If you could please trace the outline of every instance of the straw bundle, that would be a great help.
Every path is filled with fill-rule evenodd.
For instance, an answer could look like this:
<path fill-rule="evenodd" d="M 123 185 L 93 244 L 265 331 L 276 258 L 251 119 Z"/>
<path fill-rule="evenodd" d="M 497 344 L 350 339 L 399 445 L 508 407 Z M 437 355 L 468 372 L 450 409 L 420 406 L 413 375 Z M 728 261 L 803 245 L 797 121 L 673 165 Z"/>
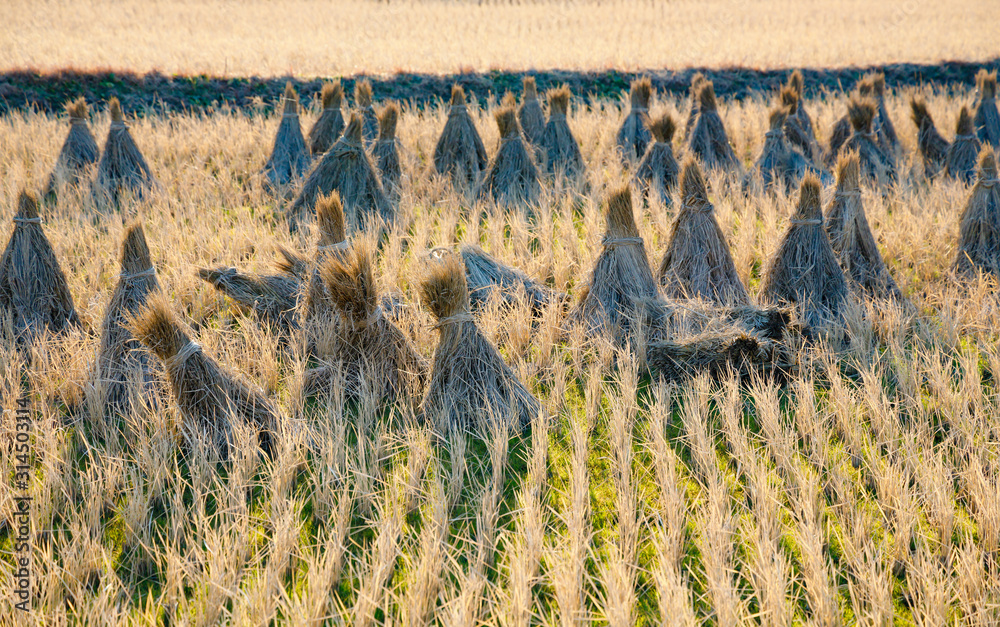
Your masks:
<path fill-rule="evenodd" d="M 1000 116 L 996 103 L 997 81 L 997 71 L 988 72 L 982 68 L 977 75 L 977 83 L 979 94 L 979 99 L 975 107 L 974 124 L 980 141 L 991 144 L 994 148 L 1000 147 Z"/>
<path fill-rule="evenodd" d="M 158 295 L 151 298 L 149 304 L 129 325 L 133 334 L 163 362 L 172 395 L 176 401 L 190 433 L 208 435 L 223 459 L 228 458 L 229 448 L 234 444 L 232 434 L 234 423 L 238 421 L 257 429 L 260 445 L 266 454 L 272 454 L 272 435 L 277 427 L 278 417 L 277 409 L 262 391 L 237 378 L 219 365 L 215 359 L 203 351 L 176 322 L 163 297 Z"/>
<path fill-rule="evenodd" d="M 89 167 L 98 162 L 101 153 L 88 124 L 88 109 L 85 98 L 81 97 L 65 105 L 69 116 L 70 128 L 53 169 L 44 187 L 46 196 L 56 193 L 57 188 L 62 185 L 76 185 L 81 182 Z"/>
<path fill-rule="evenodd" d="M 486 433 L 492 421 L 501 421 L 517 430 L 523 430 L 541 411 L 538 401 L 524 386 L 488 340 L 483 336 L 470 312 L 469 292 L 461 261 L 457 255 L 447 255 L 431 261 L 421 287 L 422 302 L 436 316 L 440 339 L 434 353 L 431 378 L 422 406 L 424 416 L 439 423 Z"/>
<path fill-rule="evenodd" d="M 978 155 L 981 149 L 981 143 L 975 132 L 972 117 L 967 107 L 963 105 L 958 119 L 955 138 L 948 148 L 945 155 L 945 172 L 948 176 L 959 179 L 967 184 L 974 180 Z"/>
<path fill-rule="evenodd" d="M 348 397 L 360 399 L 369 394 L 381 401 L 401 400 L 407 403 L 417 403 L 422 392 L 428 366 L 408 337 L 387 317 L 381 305 L 373 270 L 374 251 L 367 239 L 356 240 L 342 255 L 329 256 L 323 262 L 320 271 L 327 295 L 341 319 L 331 351 L 323 356 L 325 365 L 306 371 L 304 389 L 308 395 L 322 393 L 341 372 Z"/>
<path fill-rule="evenodd" d="M 672 206 L 671 193 L 676 185 L 679 173 L 679 167 L 673 153 L 672 142 L 676 127 L 674 121 L 668 112 L 650 123 L 649 129 L 654 139 L 650 144 L 637 169 L 633 178 L 633 184 L 643 200 L 648 202 L 650 195 L 655 195 L 665 207 Z"/>
<path fill-rule="evenodd" d="M 545 116 L 539 101 L 535 77 L 525 76 L 523 80 L 523 91 L 522 102 L 518 109 L 518 119 L 526 140 L 534 146 L 540 146 L 546 125 Z"/>
<path fill-rule="evenodd" d="M 309 175 L 298 195 L 288 209 L 290 228 L 296 230 L 300 222 L 311 221 L 316 199 L 335 190 L 339 192 L 347 222 L 352 230 L 376 228 L 392 220 L 392 207 L 370 158 L 362 144 L 362 120 L 360 114 L 352 112 L 347 126 L 342 136 L 327 152 Z"/>
<path fill-rule="evenodd" d="M 911 117 L 918 130 L 918 146 L 921 156 L 926 178 L 932 178 L 938 175 L 944 167 L 945 158 L 949 145 L 948 141 L 941 136 L 927 107 L 926 101 L 922 98 L 913 97 L 910 102 L 911 108 Z"/>
<path fill-rule="evenodd" d="M 643 241 L 636 226 L 633 210 L 631 189 L 626 186 L 611 193 L 607 200 L 606 229 L 602 244 L 602 250 L 581 293 L 580 300 L 570 314 L 570 321 L 583 323 L 590 332 L 607 332 L 627 336 L 639 301 L 646 298 L 655 298 L 658 294 Z"/>
<path fill-rule="evenodd" d="M 960 224 L 959 250 L 953 269 L 961 276 L 971 277 L 980 272 L 992 274 L 994 278 L 1000 279 L 1000 182 L 998 176 L 996 156 L 990 146 L 984 146 L 979 159 L 979 176 L 962 213 Z"/>
<path fill-rule="evenodd" d="M 199 277 L 236 302 L 244 311 L 252 313 L 275 330 L 286 334 L 298 328 L 296 310 L 300 289 L 300 282 L 296 279 L 280 275 L 260 275 L 241 271 L 233 267 L 222 267 L 212 269 L 202 268 L 197 271 Z"/>
<path fill-rule="evenodd" d="M 899 148 L 899 140 L 885 103 L 885 73 L 878 72 L 871 77 L 872 94 L 875 100 L 877 107 L 874 129 L 878 137 L 880 146 L 887 155 L 894 155 Z"/>
<path fill-rule="evenodd" d="M 853 128 L 852 134 L 841 149 L 858 152 L 862 175 L 872 181 L 877 185 L 884 186 L 890 185 L 896 181 L 896 172 L 893 159 L 879 147 L 876 136 L 872 129 L 872 125 L 876 110 L 876 104 L 870 99 L 862 99 L 852 98 L 848 106 L 849 117 Z"/>
<path fill-rule="evenodd" d="M 715 380 L 734 373 L 742 380 L 753 376 L 782 375 L 790 365 L 779 343 L 760 338 L 734 327 L 726 330 L 710 331 L 682 339 L 660 340 L 650 343 L 646 348 L 646 362 L 653 374 L 663 381 L 680 382 L 705 372 Z"/>
<path fill-rule="evenodd" d="M 795 189 L 806 173 L 814 169 L 804 155 L 790 147 L 785 134 L 785 124 L 788 117 L 788 109 L 781 107 L 772 109 L 769 116 L 769 129 L 765 134 L 765 142 L 760 155 L 744 182 L 744 189 L 747 189 L 752 181 L 759 181 L 768 192 L 780 189 L 787 193 Z"/>
<path fill-rule="evenodd" d="M 15 341 L 24 348 L 38 336 L 48 331 L 56 333 L 81 324 L 74 307 L 73 299 L 55 253 L 42 228 L 37 199 L 33 193 L 22 190 L 19 196 L 13 231 L 0 260 L 0 321 L 11 323 Z"/>
<path fill-rule="evenodd" d="M 316 156 L 324 154 L 334 143 L 343 131 L 345 124 L 341 109 L 344 97 L 343 88 L 339 79 L 329 83 L 325 83 L 321 90 L 322 113 L 309 131 L 308 140 L 309 149 L 312 155 Z"/>
<path fill-rule="evenodd" d="M 150 295 L 159 292 L 160 288 L 141 224 L 133 223 L 126 228 L 120 259 L 121 272 L 106 311 L 101 329 L 100 346 L 96 363 L 96 376 L 102 388 L 106 411 L 111 415 L 127 415 L 133 410 L 130 386 L 138 384 L 140 395 L 156 401 L 159 379 L 153 369 L 152 356 L 134 336 L 127 323 L 144 308 Z"/>
<path fill-rule="evenodd" d="M 861 199 L 859 158 L 855 152 L 843 153 L 838 163 L 836 192 L 826 211 L 825 228 L 833 250 L 836 254 L 845 273 L 873 299 L 891 299 L 902 301 L 903 295 L 888 270 L 871 231 Z"/>
<path fill-rule="evenodd" d="M 267 181 L 273 188 L 281 188 L 294 182 L 308 170 L 311 164 L 310 154 L 302 134 L 299 118 L 299 104 L 298 97 L 290 82 L 287 81 L 283 98 L 283 111 L 271 154 L 263 169 Z"/>
<path fill-rule="evenodd" d="M 472 310 L 481 310 L 495 298 L 510 306 L 527 299 L 534 314 L 538 314 L 550 303 L 564 300 L 565 296 L 532 279 L 522 271 L 504 264 L 477 246 L 465 244 L 460 247 L 460 252 L 464 265 Z M 439 256 L 450 253 L 450 249 L 436 249 L 432 254 Z"/>
<path fill-rule="evenodd" d="M 122 193 L 126 193 L 137 199 L 142 198 L 160 187 L 125 124 L 120 104 L 117 98 L 113 97 L 109 101 L 111 122 L 103 153 L 100 159 L 94 186 L 94 192 L 99 203 L 107 203 L 117 209 Z"/>
<path fill-rule="evenodd" d="M 717 110 L 717 105 L 712 81 L 706 79 L 701 85 L 698 95 L 699 107 L 698 116 L 688 139 L 688 149 L 702 161 L 706 168 L 739 169 L 739 162 L 730 144 L 721 118 Z"/>
<path fill-rule="evenodd" d="M 849 297 L 849 287 L 823 227 L 823 219 L 820 204 L 820 183 L 814 175 L 807 175 L 801 185 L 799 203 L 772 261 L 764 276 L 762 296 L 773 303 L 795 305 L 799 309 L 801 318 L 811 327 L 820 326 L 833 322 L 839 322 Z"/>
<path fill-rule="evenodd" d="M 784 134 L 791 147 L 798 151 L 813 163 L 818 163 L 821 157 L 821 151 L 815 136 L 810 118 L 805 112 L 800 99 L 801 95 L 789 86 L 784 86 L 779 93 L 779 99 L 781 106 L 787 109 L 788 114 L 783 126 Z"/>
<path fill-rule="evenodd" d="M 377 116 L 373 106 L 373 91 L 371 83 L 368 79 L 363 79 L 355 83 L 354 92 L 355 102 L 362 119 L 362 134 L 364 142 L 366 148 L 370 148 L 377 138 L 378 134 L 379 125 Z"/>
<path fill-rule="evenodd" d="M 376 166 L 381 175 L 381 181 L 386 192 L 394 196 L 398 195 L 402 171 L 396 140 L 396 130 L 400 109 L 396 103 L 390 102 L 382 110 L 378 118 L 379 126 L 379 137 L 372 150 L 372 156 Z"/>
<path fill-rule="evenodd" d="M 877 105 L 874 101 L 875 96 L 874 75 L 867 75 L 860 79 L 854 93 L 848 103 L 848 111 L 834 125 L 829 142 L 830 148 L 827 158 L 828 164 L 835 165 L 841 149 L 851 137 L 852 131 L 852 124 L 850 114 L 850 104 L 854 99 L 861 100 L 871 99 L 874 109 L 872 117 L 872 128 L 875 133 L 873 139 L 881 150 L 884 140 L 878 134 L 879 120 L 878 122 L 879 111 Z"/>
<path fill-rule="evenodd" d="M 514 108 L 509 105 L 499 109 L 495 115 L 501 138 L 500 148 L 485 172 L 478 195 L 480 199 L 491 199 L 499 205 L 513 207 L 531 205 L 537 202 L 541 192 L 537 170 L 527 150 L 519 128 Z"/>
<path fill-rule="evenodd" d="M 436 145 L 434 155 L 434 161 L 437 172 L 451 176 L 454 185 L 460 189 L 470 189 L 476 184 L 482 171 L 486 169 L 488 160 L 485 148 L 467 108 L 464 88 L 453 84 L 448 118 Z"/>
<path fill-rule="evenodd" d="M 652 83 L 648 77 L 643 77 L 632 82 L 630 88 L 630 110 L 623 122 L 617 134 L 617 145 L 621 158 L 627 163 L 640 159 L 645 153 L 652 136 L 648 128 L 648 110 L 652 92 Z"/>
<path fill-rule="evenodd" d="M 685 163 L 681 179 L 682 201 L 680 210 L 672 225 L 667 247 L 658 272 L 658 280 L 668 298 L 702 298 L 719 305 L 747 305 L 750 299 L 736 269 L 727 243 L 714 214 L 714 207 L 709 200 L 704 178 L 695 160 L 690 156 Z"/>
<path fill-rule="evenodd" d="M 542 135 L 540 146 L 547 173 L 551 175 L 563 174 L 568 177 L 577 177 L 583 175 L 586 169 L 579 146 L 567 122 L 567 116 L 571 92 L 566 85 L 548 92 L 549 104 L 549 118 Z"/>
<path fill-rule="evenodd" d="M 698 116 L 699 104 L 699 94 L 701 86 L 707 79 L 705 75 L 700 72 L 696 72 L 692 77 L 689 93 L 690 106 L 688 116 L 685 123 L 684 142 L 687 143 Z"/>
<path fill-rule="evenodd" d="M 791 108 L 791 116 L 789 121 L 797 121 L 797 124 L 808 137 L 814 145 L 816 143 L 816 139 L 813 125 L 811 117 L 803 104 L 804 77 L 801 71 L 797 69 L 790 74 L 786 86 L 789 91 L 795 95 L 795 106 Z"/>

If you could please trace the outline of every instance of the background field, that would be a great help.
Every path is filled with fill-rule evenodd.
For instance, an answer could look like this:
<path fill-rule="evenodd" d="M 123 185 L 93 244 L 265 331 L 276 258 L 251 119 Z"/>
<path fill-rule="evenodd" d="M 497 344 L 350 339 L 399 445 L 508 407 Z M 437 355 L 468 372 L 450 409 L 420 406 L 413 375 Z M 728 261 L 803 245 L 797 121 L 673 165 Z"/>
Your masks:
<path fill-rule="evenodd" d="M 431 0 L 376 2 L 349 0 L 334 3 L 308 0 L 189 2 L 86 0 L 8 0 L 0 27 L 0 69 L 103 69 L 231 76 L 326 76 L 407 72 L 450 73 L 464 71 L 551 69 L 595 70 L 741 66 L 751 68 L 782 68 L 939 62 L 945 60 L 979 61 L 998 56 L 996 33 L 1000 31 L 1000 15 L 991 1 L 945 2 L 838 0 L 832 2 L 781 0 L 676 0 L 668 3 L 642 0 L 493 3 Z"/>

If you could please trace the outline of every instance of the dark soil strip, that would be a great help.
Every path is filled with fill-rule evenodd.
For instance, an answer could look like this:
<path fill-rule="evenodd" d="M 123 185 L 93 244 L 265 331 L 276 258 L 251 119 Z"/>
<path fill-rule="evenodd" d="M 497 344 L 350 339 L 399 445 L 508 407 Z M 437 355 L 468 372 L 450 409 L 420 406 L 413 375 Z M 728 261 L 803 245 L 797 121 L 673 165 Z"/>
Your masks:
<path fill-rule="evenodd" d="M 127 112 L 142 114 L 187 111 L 214 111 L 223 106 L 250 111 L 269 111 L 281 96 L 286 78 L 219 78 L 208 76 L 167 76 L 154 72 L 146 74 L 66 71 L 48 73 L 21 71 L 0 73 L 0 115 L 29 108 L 49 113 L 61 111 L 63 104 L 83 94 L 90 104 L 101 107 L 109 96 L 118 96 Z M 976 72 L 983 67 L 990 70 L 1000 67 L 1000 57 L 982 63 L 952 62 L 931 65 L 895 64 L 875 68 L 803 69 L 807 96 L 850 90 L 860 76 L 873 69 L 885 71 L 887 84 L 894 88 L 918 85 L 932 85 L 942 88 L 973 85 Z M 371 77 L 376 100 L 391 99 L 410 101 L 418 107 L 448 97 L 451 85 L 457 82 L 476 98 L 498 97 L 508 90 L 520 94 L 522 73 L 492 71 L 452 75 L 398 74 L 388 77 Z M 535 76 L 540 90 L 566 83 L 585 103 L 594 98 L 618 98 L 638 74 L 613 71 L 591 72 L 552 70 L 527 73 Z M 722 97 L 741 99 L 776 90 L 786 79 L 789 70 L 766 71 L 742 68 L 702 70 L 714 81 L 716 94 Z M 685 95 L 694 69 L 680 71 L 652 70 L 642 73 L 651 76 L 657 91 Z M 322 79 L 306 80 L 292 79 L 304 102 L 307 106 L 320 90 Z M 343 77 L 345 92 L 351 94 L 357 77 Z"/>

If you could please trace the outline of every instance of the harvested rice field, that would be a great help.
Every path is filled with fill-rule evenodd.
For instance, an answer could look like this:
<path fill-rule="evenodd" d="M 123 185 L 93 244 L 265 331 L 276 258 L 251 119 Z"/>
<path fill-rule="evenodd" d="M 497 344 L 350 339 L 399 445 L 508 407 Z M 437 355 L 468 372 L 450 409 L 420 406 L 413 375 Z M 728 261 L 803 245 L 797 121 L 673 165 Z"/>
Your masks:
<path fill-rule="evenodd" d="M 0 625 L 107 624 L 166 625 L 994 625 L 1000 620 L 1000 189 L 997 185 L 995 77 L 983 72 L 978 84 L 884 85 L 873 75 L 841 92 L 796 85 L 739 99 L 714 95 L 710 71 L 687 96 L 659 91 L 640 81 L 614 97 L 539 91 L 538 98 L 456 90 L 445 100 L 388 103 L 376 87 L 371 108 L 364 87 L 285 95 L 264 107 L 136 112 L 116 101 L 75 102 L 64 114 L 10 109 L 0 119 L 0 435 L 4 448 L 0 498 Z M 128 62 L 139 71 L 168 59 L 182 70 L 220 62 L 211 47 L 181 57 L 166 36 Z M 0 65 L 66 63 L 58 50 L 13 52 L 1 35 Z M 872 53 L 879 58 L 929 59 L 952 54 L 941 31 L 941 48 Z M 814 52 L 810 64 L 845 62 L 835 46 Z M 167 9 L 154 4 L 112 15 L 112 23 Z M 467 5 L 432 5 L 426 28 L 440 11 L 466 15 Z M 251 57 L 230 71 L 279 71 Z M 380 71 L 397 62 L 360 56 L 357 62 Z M 400 19 L 421 3 L 382 6 Z M 634 60 L 579 57 L 583 67 Z M 530 15 L 552 7 L 529 3 L 509 10 Z M 233 20 L 262 19 L 252 3 Z M 978 59 L 973 37 L 956 56 Z M 781 62 L 721 56 L 711 62 Z"/>

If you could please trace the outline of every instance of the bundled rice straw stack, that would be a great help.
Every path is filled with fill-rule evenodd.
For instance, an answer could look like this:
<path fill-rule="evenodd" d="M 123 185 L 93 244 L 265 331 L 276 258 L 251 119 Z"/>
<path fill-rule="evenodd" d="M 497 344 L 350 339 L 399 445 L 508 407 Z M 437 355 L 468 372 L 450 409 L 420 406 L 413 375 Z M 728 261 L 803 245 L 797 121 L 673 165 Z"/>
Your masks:
<path fill-rule="evenodd" d="M 990 146 L 985 146 L 980 154 L 978 178 L 962 213 L 960 224 L 959 249 L 954 265 L 955 272 L 960 276 L 973 277 L 979 272 L 990 274 L 995 278 L 1000 280 L 1000 183 L 998 173 L 996 156 Z"/>
<path fill-rule="evenodd" d="M 824 229 L 820 201 L 820 183 L 814 175 L 807 175 L 802 182 L 798 206 L 764 277 L 761 297 L 773 303 L 792 305 L 799 309 L 800 317 L 811 327 L 819 327 L 831 324 L 840 324 L 850 295 L 849 286 Z"/>
<path fill-rule="evenodd" d="M 233 267 L 219 267 L 198 269 L 198 277 L 211 284 L 215 289 L 231 298 L 246 312 L 251 312 L 263 322 L 269 324 L 274 330 L 288 334 L 299 327 L 296 312 L 300 285 L 299 281 L 290 277 L 279 275 L 261 275 L 241 271 Z"/>
<path fill-rule="evenodd" d="M 684 142 L 686 144 L 697 120 L 699 108 L 699 94 L 701 86 L 707 79 L 705 75 L 700 72 L 696 72 L 692 77 L 689 92 L 689 101 L 690 103 L 688 116 L 685 123 Z"/>
<path fill-rule="evenodd" d="M 488 160 L 485 148 L 467 108 L 464 89 L 458 85 L 453 85 L 452 90 L 448 118 L 436 145 L 434 155 L 435 167 L 438 173 L 449 175 L 457 189 L 470 190 L 477 184 L 481 174 L 486 168 Z"/>
<path fill-rule="evenodd" d="M 981 148 L 981 144 L 975 132 L 972 117 L 967 107 L 963 106 L 960 111 L 954 140 L 948 147 L 945 156 L 945 174 L 969 184 L 975 179 L 977 161 Z"/>
<path fill-rule="evenodd" d="M 871 77 L 872 93 L 876 103 L 877 111 L 874 128 L 879 140 L 879 145 L 886 154 L 894 157 L 895 153 L 899 150 L 899 140 L 885 103 L 885 93 L 886 89 L 884 73 L 878 72 Z"/>
<path fill-rule="evenodd" d="M 650 123 L 649 129 L 654 139 L 650 144 L 633 177 L 633 183 L 643 200 L 648 202 L 651 195 L 659 199 L 664 206 L 668 207 L 672 205 L 671 192 L 676 185 L 679 173 L 679 167 L 673 153 L 672 142 L 676 127 L 674 121 L 668 112 Z"/>
<path fill-rule="evenodd" d="M 299 255 L 283 247 L 278 248 L 284 259 L 278 263 L 279 270 L 306 287 L 298 289 L 301 296 L 301 322 L 306 323 L 332 308 L 324 285 L 319 273 L 319 268 L 325 258 L 332 255 L 339 256 L 347 250 L 345 221 L 342 204 L 338 193 L 335 191 L 328 195 L 319 197 L 316 204 L 317 224 L 316 247 L 311 258 Z"/>
<path fill-rule="evenodd" d="M 864 101 L 870 99 L 874 108 L 871 127 L 872 139 L 888 159 L 894 160 L 896 152 L 899 148 L 898 138 L 886 108 L 884 97 L 885 87 L 884 74 L 869 74 L 859 81 L 855 94 L 850 101 L 859 100 Z M 835 163 L 841 149 L 849 139 L 852 133 L 853 123 L 851 112 L 851 106 L 849 102 L 847 114 L 838 120 L 833 129 L 830 141 L 830 150 L 828 154 L 828 160 L 831 165 Z"/>
<path fill-rule="evenodd" d="M 274 188 L 282 188 L 296 181 L 307 172 L 311 164 L 310 154 L 302 134 L 299 118 L 299 101 L 291 82 L 287 82 L 283 97 L 282 118 L 278 128 L 271 154 L 263 169 L 267 182 Z"/>
<path fill-rule="evenodd" d="M 469 293 L 460 257 L 452 254 L 431 260 L 420 290 L 423 303 L 436 317 L 440 339 L 434 353 L 431 378 L 422 406 L 423 414 L 434 423 L 484 433 L 489 431 L 492 423 L 499 421 L 516 430 L 524 430 L 541 410 L 538 401 L 525 387 L 489 341 L 483 336 L 470 312 Z"/>
<path fill-rule="evenodd" d="M 510 207 L 522 207 L 536 204 L 541 193 L 538 172 L 526 147 L 519 128 L 514 108 L 510 106 L 503 106 L 494 114 L 500 132 L 501 140 L 500 148 L 485 172 L 478 195 L 480 199 L 491 199 L 499 205 Z"/>
<path fill-rule="evenodd" d="M 362 119 L 362 134 L 364 142 L 366 148 L 370 148 L 377 138 L 379 129 L 378 118 L 373 106 L 373 93 L 372 86 L 369 80 L 363 79 L 355 84 L 354 92 L 355 102 Z"/>
<path fill-rule="evenodd" d="M 1000 116 L 996 103 L 997 81 L 997 71 L 988 72 L 982 68 L 977 75 L 978 99 L 975 107 L 974 124 L 980 141 L 992 145 L 995 149 L 1000 147 Z"/>
<path fill-rule="evenodd" d="M 518 109 L 518 119 L 526 140 L 534 146 L 540 146 L 546 125 L 545 116 L 539 101 L 535 77 L 525 76 L 523 80 L 523 91 L 522 102 Z"/>
<path fill-rule="evenodd" d="M 659 268 L 658 279 L 667 298 L 687 299 L 698 298 L 723 306 L 749 305 L 748 294 L 737 272 L 728 245 L 714 214 L 714 206 L 709 202 L 705 181 L 694 159 L 690 156 L 685 163 L 681 179 L 682 205 L 672 225 L 667 248 Z"/>
<path fill-rule="evenodd" d="M 262 391 L 231 374 L 194 342 L 175 320 L 162 296 L 151 297 L 148 306 L 131 322 L 130 327 L 135 336 L 162 361 L 172 394 L 183 416 L 185 429 L 190 436 L 207 435 L 218 451 L 221 458 L 226 459 L 233 444 L 233 426 L 240 422 L 258 430 L 259 444 L 266 454 L 272 455 L 272 436 L 275 432 L 279 418 L 277 409 Z"/>
<path fill-rule="evenodd" d="M 653 277 L 643 240 L 640 236 L 634 219 L 631 189 L 626 186 L 612 192 L 607 199 L 606 229 L 602 244 L 602 250 L 581 293 L 579 302 L 570 313 L 569 321 L 584 324 L 590 333 L 606 332 L 623 340 L 629 334 L 639 301 L 658 297 L 657 285 Z"/>
<path fill-rule="evenodd" d="M 369 395 L 380 401 L 400 400 L 414 406 L 421 396 L 428 366 L 411 341 L 386 315 L 381 305 L 373 270 L 374 252 L 370 243 L 364 238 L 357 240 L 341 255 L 327 256 L 320 270 L 326 293 L 340 319 L 331 351 L 322 357 L 327 364 L 305 372 L 305 392 L 310 395 L 324 393 L 341 372 L 348 397 L 359 399 Z"/>
<path fill-rule="evenodd" d="M 767 192 L 779 189 L 787 193 L 791 192 L 799 183 L 804 175 L 813 169 L 807 159 L 800 153 L 790 147 L 787 141 L 784 128 L 788 115 L 788 109 L 781 107 L 771 109 L 769 117 L 769 129 L 765 134 L 765 142 L 760 156 L 755 163 L 753 169 L 744 182 L 744 190 L 748 188 L 751 182 L 759 182 Z"/>
<path fill-rule="evenodd" d="M 399 106 L 393 102 L 389 102 L 382 110 L 378 117 L 379 125 L 379 137 L 372 150 L 372 156 L 381 175 L 381 181 L 386 192 L 394 197 L 398 197 L 400 183 L 402 172 L 399 153 L 396 140 L 396 129 L 400 111 Z"/>
<path fill-rule="evenodd" d="M 842 153 L 837 169 L 837 185 L 834 197 L 828 206 L 826 213 L 825 226 L 832 248 L 836 254 L 846 275 L 872 299 L 904 301 L 904 297 L 890 273 L 878 248 L 867 219 L 861 199 L 859 158 L 855 152 Z"/>
<path fill-rule="evenodd" d="M 349 227 L 353 230 L 376 229 L 391 222 L 393 217 L 392 206 L 385 192 L 374 165 L 362 144 L 362 119 L 359 113 L 352 112 L 344 133 L 322 158 L 306 179 L 298 195 L 288 209 L 290 227 L 294 232 L 301 223 L 312 222 L 316 199 L 321 195 L 327 195 L 336 190 L 340 196 Z"/>
<path fill-rule="evenodd" d="M 121 271 L 105 314 L 101 329 L 100 346 L 96 363 L 96 384 L 102 395 L 103 406 L 108 415 L 127 415 L 134 409 L 133 398 L 155 403 L 158 397 L 159 378 L 154 370 L 152 355 L 135 337 L 128 326 L 130 320 L 143 311 L 150 296 L 160 292 L 160 288 L 141 224 L 133 223 L 126 227 L 120 259 Z M 138 398 L 133 396 L 133 388 Z"/>
<path fill-rule="evenodd" d="M 893 184 L 896 180 L 896 172 L 893 159 L 880 148 L 875 134 L 872 130 L 872 125 L 876 110 L 875 102 L 870 99 L 862 99 L 852 98 L 848 107 L 849 116 L 853 129 L 852 133 L 841 149 L 858 153 L 862 175 L 878 186 L 887 186 Z"/>
<path fill-rule="evenodd" d="M 325 83 L 321 90 L 322 113 L 309 131 L 308 140 L 309 150 L 314 157 L 324 154 L 334 143 L 343 131 L 345 124 L 341 109 L 344 97 L 343 88 L 339 79 L 329 83 Z"/>
<path fill-rule="evenodd" d="M 53 169 L 44 187 L 46 196 L 55 194 L 59 186 L 66 185 L 78 185 L 86 175 L 89 167 L 98 162 L 100 154 L 96 141 L 88 125 L 88 108 L 84 98 L 80 97 L 66 105 L 66 111 L 69 116 L 70 128 Z"/>
<path fill-rule="evenodd" d="M 950 143 L 939 133 L 932 117 L 923 98 L 913 97 L 910 102 L 911 108 L 911 117 L 918 130 L 918 147 L 922 160 L 925 176 L 930 179 L 935 177 L 944 169 L 945 157 Z"/>
<path fill-rule="evenodd" d="M 497 299 L 506 304 L 510 305 L 527 300 L 533 312 L 538 315 L 550 302 L 563 301 L 565 296 L 532 279 L 522 271 L 504 264 L 477 246 L 465 244 L 460 247 L 460 253 L 464 265 L 472 310 L 480 310 L 486 307 L 492 300 Z M 431 253 L 435 256 L 451 254 L 450 249 L 436 249 Z"/>
<path fill-rule="evenodd" d="M 651 80 L 647 77 L 643 77 L 632 82 L 630 88 L 630 110 L 623 122 L 617 134 L 617 146 L 622 159 L 628 164 L 641 158 L 645 153 L 652 136 L 647 126 L 649 105 L 652 94 L 652 87 Z"/>
<path fill-rule="evenodd" d="M 120 104 L 117 98 L 113 97 L 109 101 L 111 123 L 103 153 L 99 162 L 94 187 L 94 193 L 99 203 L 118 207 L 123 192 L 138 200 L 159 188 L 159 184 L 153 175 L 146 161 L 132 137 L 124 120 Z"/>
<path fill-rule="evenodd" d="M 740 164 L 730 144 L 721 118 L 717 110 L 717 105 L 712 81 L 706 80 L 701 83 L 698 95 L 699 107 L 697 118 L 688 139 L 688 150 L 700 159 L 706 168 L 739 169 Z"/>
<path fill-rule="evenodd" d="M 19 196 L 13 231 L 0 259 L 0 329 L 12 331 L 13 337 L 9 339 L 25 349 L 39 336 L 47 332 L 60 333 L 72 326 L 81 326 L 75 309 L 73 299 L 55 253 L 42 228 L 37 199 L 33 193 L 22 190 Z"/>
<path fill-rule="evenodd" d="M 791 148 L 800 153 L 812 164 L 819 163 L 822 155 L 812 127 L 811 120 L 807 115 L 800 115 L 803 110 L 799 94 L 790 87 L 785 85 L 779 92 L 780 105 L 787 110 L 788 114 L 784 122 L 783 128 L 785 137 L 789 143 Z"/>
<path fill-rule="evenodd" d="M 540 146 L 547 173 L 551 175 L 563 175 L 567 177 L 581 177 L 586 169 L 579 146 L 567 122 L 567 116 L 571 92 L 566 85 L 548 92 L 549 104 L 549 118 L 542 135 Z"/>

